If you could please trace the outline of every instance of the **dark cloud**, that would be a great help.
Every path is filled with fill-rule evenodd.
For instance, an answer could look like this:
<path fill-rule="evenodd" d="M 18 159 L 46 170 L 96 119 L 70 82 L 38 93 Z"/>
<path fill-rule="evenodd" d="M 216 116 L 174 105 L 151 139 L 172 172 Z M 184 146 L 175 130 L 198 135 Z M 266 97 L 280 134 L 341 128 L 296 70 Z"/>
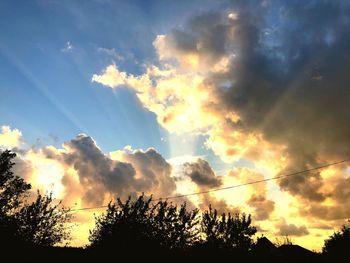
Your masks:
<path fill-rule="evenodd" d="M 253 216 L 255 220 L 264 220 L 269 219 L 270 215 L 274 210 L 275 206 L 275 202 L 267 199 L 265 195 L 256 195 L 254 193 L 248 201 L 248 205 L 254 208 L 255 212 Z"/>
<path fill-rule="evenodd" d="M 201 15 L 191 19 L 187 26 L 170 34 L 178 51 L 195 53 L 215 63 L 224 56 L 236 55 L 230 63 L 230 69 L 224 73 L 211 73 L 206 80 L 214 85 L 222 103 L 222 108 L 236 112 L 240 117 L 240 121 L 231 125 L 232 129 L 245 133 L 261 133 L 265 140 L 276 145 L 285 145 L 286 149 L 284 153 L 288 159 L 288 164 L 283 173 L 306 169 L 322 164 L 350 157 L 350 119 L 349 108 L 350 94 L 348 84 L 350 80 L 349 70 L 350 66 L 350 4 L 345 1 L 313 1 L 306 4 L 299 1 L 279 1 L 262 9 L 252 8 L 251 3 L 236 5 L 237 19 L 228 19 L 226 13 L 217 13 Z M 309 212 L 314 216 L 319 217 L 326 214 L 328 218 L 332 218 L 329 208 L 322 205 L 322 201 L 331 198 L 340 204 L 343 200 L 348 200 L 346 196 L 324 193 L 322 188 L 326 183 L 318 173 L 283 178 L 279 183 L 281 188 L 300 198 L 306 205 L 310 206 Z M 346 178 L 340 179 L 339 185 L 344 186 L 343 192 L 348 192 L 349 186 Z M 343 205 L 339 205 L 341 211 L 345 210 Z"/>
<path fill-rule="evenodd" d="M 188 162 L 183 165 L 185 175 L 191 178 L 191 180 L 195 183 L 200 187 L 204 187 L 211 188 L 220 186 L 222 184 L 221 179 L 220 177 L 216 176 L 214 172 L 207 161 L 204 160 L 199 158 L 196 162 L 188 163 Z"/>
<path fill-rule="evenodd" d="M 341 178 L 334 179 L 332 183 L 334 187 L 330 193 L 326 196 L 332 201 L 332 205 L 325 205 L 321 203 L 312 203 L 306 204 L 302 210 L 301 209 L 301 214 L 307 216 L 314 216 L 321 219 L 326 220 L 333 220 L 333 221 L 337 220 L 346 219 L 350 216 L 349 212 L 350 208 L 350 178 L 345 178 Z"/>
<path fill-rule="evenodd" d="M 135 169 L 131 164 L 112 160 L 99 149 L 92 138 L 86 135 L 78 135 L 77 137 L 64 145 L 70 149 L 70 153 L 65 156 L 66 163 L 74 166 L 80 177 L 80 182 L 81 182 L 87 185 L 94 185 L 94 183 L 100 183 L 106 187 L 110 191 L 121 192 L 126 185 L 130 185 L 135 177 Z"/>
<path fill-rule="evenodd" d="M 350 59 L 349 55 L 350 28 L 347 21 L 350 16 L 350 9 L 348 5 L 337 2 L 324 1 L 311 3 L 307 5 L 295 4 L 283 4 L 277 21 L 281 22 L 270 35 L 263 34 L 267 25 L 251 24 L 251 17 L 241 17 L 242 25 L 250 24 L 243 29 L 250 37 L 245 37 L 242 47 L 239 47 L 239 59 L 232 67 L 232 86 L 225 94 L 222 100 L 241 116 L 244 129 L 261 131 L 269 141 L 287 145 L 287 150 L 290 160 L 290 164 L 285 170 L 302 170 L 318 164 L 350 155 L 350 151 L 347 143 L 350 138 L 350 116 L 347 110 L 350 97 L 347 85 L 350 81 L 350 77 L 346 70 L 350 65 Z M 301 175 L 282 179 L 280 184 L 282 188 L 309 200 L 318 202 L 324 200 L 325 196 L 319 191 L 323 183 L 319 174 L 312 174 L 308 177 Z"/>
<path fill-rule="evenodd" d="M 200 158 L 198 158 L 196 162 L 188 162 L 183 164 L 183 171 L 184 175 L 189 177 L 197 186 L 201 191 L 219 187 L 222 185 L 222 181 L 220 177 L 215 174 L 208 162 Z M 210 194 L 204 194 L 199 196 L 199 206 L 198 204 L 200 210 L 207 210 L 211 206 L 212 208 L 217 210 L 219 214 L 229 212 L 233 213 L 237 213 L 241 210 L 228 204 L 225 199 L 218 199 L 214 196 Z"/>
<path fill-rule="evenodd" d="M 146 151 L 138 150 L 131 152 L 125 152 L 123 155 L 123 160 L 129 162 L 137 171 L 138 178 L 135 182 L 135 187 L 141 191 L 145 192 L 149 192 L 149 189 L 156 189 L 155 198 L 164 197 L 171 195 L 176 188 L 175 180 L 171 177 L 172 167 L 155 149 L 151 148 Z"/>
<path fill-rule="evenodd" d="M 92 138 L 84 134 L 80 134 L 74 139 L 65 143 L 65 147 L 69 148 L 69 152 L 62 155 L 63 162 L 68 165 L 73 166 L 79 176 L 80 185 L 84 188 L 84 192 L 83 201 L 89 204 L 100 205 L 104 202 L 106 192 L 107 193 L 117 193 L 122 196 L 126 191 L 130 190 L 130 186 L 134 185 L 135 177 L 135 170 L 131 164 L 112 160 L 99 149 Z M 69 184 L 64 186 L 69 189 Z"/>
<path fill-rule="evenodd" d="M 82 192 L 82 200 L 87 204 L 102 205 L 106 198 L 114 198 L 118 197 L 125 198 L 130 195 L 135 195 L 143 192 L 146 194 L 154 194 L 156 198 L 171 195 L 176 187 L 175 183 L 171 177 L 171 166 L 166 162 L 162 156 L 153 149 L 145 151 L 125 152 L 121 152 L 123 160 L 120 161 L 112 159 L 101 151 L 92 138 L 84 134 L 80 134 L 74 139 L 64 144 L 66 151 L 58 152 L 54 149 L 50 148 L 43 149 L 43 152 L 47 158 L 55 159 L 66 165 L 74 168 L 79 178 L 79 182 L 75 182 L 69 173 L 66 173 L 62 180 L 68 194 L 78 191 Z"/>
<path fill-rule="evenodd" d="M 222 56 L 226 54 L 226 46 L 230 28 L 229 24 L 225 23 L 222 15 L 217 13 L 207 13 L 200 16 L 194 18 L 189 21 L 187 31 L 177 30 L 173 30 L 170 36 L 170 43 L 173 43 L 175 49 L 181 52 L 188 53 L 197 54 L 207 58 L 216 60 L 217 58 Z"/>
<path fill-rule="evenodd" d="M 287 224 L 285 220 L 283 218 L 277 225 L 276 223 L 276 228 L 280 230 L 279 231 L 277 234 L 281 236 L 303 236 L 309 234 L 309 232 L 305 226 L 297 226 L 293 224 Z"/>

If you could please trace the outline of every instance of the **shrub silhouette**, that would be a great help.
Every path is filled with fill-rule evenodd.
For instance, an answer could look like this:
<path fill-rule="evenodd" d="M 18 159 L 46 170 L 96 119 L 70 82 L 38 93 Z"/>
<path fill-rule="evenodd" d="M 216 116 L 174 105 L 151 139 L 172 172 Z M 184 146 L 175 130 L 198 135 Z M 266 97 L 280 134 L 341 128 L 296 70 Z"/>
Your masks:
<path fill-rule="evenodd" d="M 251 225 L 251 216 L 237 213 L 233 215 L 224 213 L 219 216 L 217 210 L 209 206 L 209 209 L 204 212 L 202 216 L 202 220 L 201 225 L 202 231 L 205 235 L 204 245 L 211 247 L 209 248 L 222 249 L 228 251 L 235 251 L 246 252 L 250 250 L 252 246 L 253 242 L 252 237 L 257 231 L 255 227 Z"/>
<path fill-rule="evenodd" d="M 131 247 L 146 250 L 150 248 L 163 251 L 178 250 L 185 250 L 198 240 L 198 232 L 195 227 L 200 223 L 197 216 L 198 210 L 187 211 L 185 203 L 179 207 L 165 201 L 160 201 L 155 204 L 152 203 L 152 198 L 146 198 L 142 194 L 137 200 L 132 201 L 130 197 L 124 202 L 117 198 L 117 203 L 110 203 L 105 214 L 96 218 L 95 228 L 90 233 L 89 239 L 92 248 L 104 248 L 115 247 L 122 250 Z"/>
<path fill-rule="evenodd" d="M 21 178 L 13 174 L 12 169 L 14 162 L 12 161 L 16 156 L 16 154 L 8 150 L 0 152 L 0 241 L 4 241 L 9 246 L 14 243 L 18 246 L 23 245 L 52 246 L 61 242 L 69 237 L 69 232 L 65 224 L 70 220 L 69 209 L 64 208 L 59 204 L 54 205 L 53 202 L 52 194 L 42 195 L 38 192 L 36 200 L 30 204 L 26 203 L 31 185 L 27 183 Z"/>
<path fill-rule="evenodd" d="M 141 195 L 133 202 L 130 197 L 124 203 L 119 199 L 114 203 L 109 203 L 106 213 L 96 218 L 95 228 L 90 233 L 90 248 L 101 249 L 109 249 L 111 252 L 117 249 L 122 252 L 125 251 L 131 247 L 137 251 L 145 251 L 193 253 L 200 255 L 204 251 L 211 251 L 217 248 L 227 252 L 245 252 L 249 251 L 252 245 L 252 237 L 256 232 L 256 228 L 251 225 L 251 216 L 235 214 L 236 215 L 226 214 L 218 215 L 216 210 L 211 207 L 200 216 L 197 209 L 188 211 L 185 203 L 179 207 L 165 201 L 160 201 L 156 203 L 152 203 L 152 199 Z"/>
<path fill-rule="evenodd" d="M 350 227 L 343 225 L 341 229 L 340 230 L 335 232 L 327 239 L 325 241 L 323 249 L 323 253 L 330 256 L 343 256 L 348 255 L 350 246 Z"/>

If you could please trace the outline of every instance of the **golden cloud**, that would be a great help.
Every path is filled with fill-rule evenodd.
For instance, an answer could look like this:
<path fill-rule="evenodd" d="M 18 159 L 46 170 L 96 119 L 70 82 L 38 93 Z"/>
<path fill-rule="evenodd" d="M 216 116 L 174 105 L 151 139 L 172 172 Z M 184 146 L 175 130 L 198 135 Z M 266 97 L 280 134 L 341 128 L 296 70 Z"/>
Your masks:
<path fill-rule="evenodd" d="M 22 133 L 17 129 L 12 129 L 8 126 L 1 126 L 0 138 L 0 145 L 1 145 L 6 148 L 12 148 L 19 147 L 21 143 L 21 141 Z"/>
<path fill-rule="evenodd" d="M 109 65 L 100 75 L 94 75 L 92 80 L 113 88 L 124 86 L 134 90 L 144 107 L 155 113 L 159 124 L 172 133 L 199 133 L 206 136 L 205 145 L 225 162 L 230 163 L 243 159 L 251 161 L 256 169 L 272 176 L 289 173 L 313 167 L 323 163 L 335 161 L 342 159 L 350 154 L 347 144 L 349 137 L 349 116 L 346 112 L 348 105 L 344 97 L 336 94 L 346 94 L 348 77 L 342 69 L 325 77 L 331 71 L 330 64 L 334 67 L 348 62 L 341 56 L 332 57 L 331 62 L 300 57 L 300 66 L 296 67 L 293 60 L 288 61 L 289 70 L 283 71 L 283 61 L 267 52 L 271 47 L 265 46 L 262 22 L 259 17 L 251 14 L 240 15 L 238 11 L 231 11 L 223 15 L 216 13 L 205 14 L 194 17 L 180 29 L 174 29 L 167 34 L 157 36 L 153 43 L 158 55 L 159 66 L 149 65 L 145 68 L 145 73 L 137 76 L 121 71 L 114 65 Z M 336 225 L 339 219 L 348 217 L 348 178 L 345 174 L 346 165 L 335 172 L 327 171 L 320 173 L 304 174 L 285 178 L 268 184 L 261 190 L 242 191 L 238 190 L 234 193 L 217 193 L 192 201 L 197 204 L 213 202 L 223 200 L 222 207 L 234 207 L 238 204 L 255 215 L 255 219 L 262 221 L 261 226 L 274 231 L 281 219 L 276 215 L 282 214 L 287 222 L 283 227 L 305 233 L 299 226 L 304 225 L 303 220 L 309 222 L 326 219 Z M 305 73 L 316 62 L 323 77 L 317 84 L 312 75 Z M 298 41 L 296 46 L 290 47 L 290 42 L 282 44 L 301 52 L 306 49 L 311 50 L 307 41 Z M 223 185 L 239 183 L 241 175 L 235 179 L 231 176 L 222 176 Z M 248 181 L 255 179 L 257 175 L 243 171 L 239 173 Z M 333 52 L 332 47 L 325 43 L 319 43 L 326 52 Z M 104 78 L 112 79 L 121 75 L 124 81 L 103 81 Z M 335 19 L 330 25 L 336 29 L 341 22 Z M 305 20 L 298 18 L 298 25 L 301 29 Z M 108 71 L 111 66 L 118 71 L 111 75 Z M 313 230 L 308 235 L 314 237 L 319 234 Z M 328 91 L 332 85 L 339 93 Z M 285 32 L 293 38 L 293 32 Z M 312 21 L 318 24 L 324 21 Z M 330 105 L 326 111 L 325 105 Z"/>

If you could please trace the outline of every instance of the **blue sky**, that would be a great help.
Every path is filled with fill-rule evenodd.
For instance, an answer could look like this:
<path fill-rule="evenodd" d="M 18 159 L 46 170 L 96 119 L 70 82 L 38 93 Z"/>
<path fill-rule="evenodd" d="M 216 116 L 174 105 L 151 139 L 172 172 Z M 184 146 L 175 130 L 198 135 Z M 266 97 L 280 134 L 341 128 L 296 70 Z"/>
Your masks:
<path fill-rule="evenodd" d="M 178 5 L 170 2 L 159 5 L 146 4 L 142 1 L 116 1 L 112 3 L 105 1 L 80 2 L 66 1 L 0 1 L 0 55 L 1 61 L 0 65 L 1 101 L 0 119 L 2 123 L 22 130 L 27 140 L 35 144 L 38 138 L 44 143 L 58 146 L 83 131 L 94 137 L 105 152 L 131 145 L 136 148 L 156 147 L 166 154 L 168 149 L 160 139 L 165 132 L 158 125 L 153 114 L 143 109 L 132 92 L 122 89 L 115 92 L 111 90 L 97 88 L 97 83 L 91 83 L 91 76 L 113 61 L 117 61 L 123 69 L 133 72 L 138 72 L 142 63 L 153 60 L 155 55 L 152 43 L 157 33 L 166 30 L 188 13 L 196 10 L 189 5 Z M 99 48 L 114 49 L 123 59 L 118 58 L 98 51 Z M 66 51 L 68 42 L 73 48 Z"/>
<path fill-rule="evenodd" d="M 166 140 L 169 133 L 158 124 L 155 114 L 142 107 L 134 93 L 126 88 L 115 90 L 100 88 L 98 83 L 91 82 L 92 75 L 100 72 L 107 66 L 115 62 L 122 71 L 134 74 L 142 74 L 145 64 L 159 65 L 159 61 L 153 43 L 157 35 L 170 33 L 173 29 L 181 29 L 192 16 L 210 12 L 233 10 L 238 7 L 242 10 L 259 13 L 264 5 L 269 5 L 263 16 L 267 26 L 262 39 L 266 53 L 277 47 L 272 53 L 273 58 L 278 57 L 281 64 L 273 69 L 283 72 L 289 69 L 288 50 L 280 47 L 286 44 L 282 33 L 298 28 L 298 20 L 284 19 L 283 14 L 301 5 L 298 1 L 285 2 L 257 1 L 167 1 L 111 1 L 107 0 L 85 1 L 70 1 L 38 0 L 36 1 L 0 1 L 0 123 L 17 128 L 22 131 L 26 140 L 32 144 L 40 146 L 51 144 L 59 146 L 79 133 L 84 132 L 95 138 L 101 148 L 107 152 L 130 145 L 134 148 L 156 147 L 166 158 L 171 158 Z M 193 154 L 209 154 L 208 158 L 221 162 L 201 146 Z M 317 1 L 310 1 L 305 7 L 317 5 Z M 198 144 L 202 146 L 203 138 L 198 137 Z M 321 16 L 324 11 L 320 7 L 318 12 Z M 332 37 L 332 30 L 327 36 Z"/>
<path fill-rule="evenodd" d="M 109 64 L 116 63 L 121 70 L 134 74 L 142 74 L 145 64 L 159 65 L 153 42 L 157 35 L 169 33 L 174 28 L 181 29 L 191 17 L 204 13 L 229 10 L 237 7 L 254 12 L 270 1 L 249 1 L 245 3 L 238 1 L 160 1 L 98 1 L 38 1 L 0 1 L 0 91 L 2 95 L 0 103 L 0 121 L 2 125 L 9 125 L 22 131 L 26 140 L 34 145 L 42 146 L 49 144 L 59 146 L 79 133 L 84 132 L 95 138 L 101 148 L 107 152 L 130 145 L 134 148 L 142 148 L 155 147 L 167 158 L 171 157 L 166 139 L 169 133 L 157 123 L 155 114 L 143 108 L 134 92 L 122 87 L 116 91 L 104 88 L 99 88 L 99 84 L 91 82 L 91 76 L 102 71 Z M 281 18 L 281 14 L 285 8 L 283 3 L 274 2 L 265 13 L 264 18 L 268 25 L 265 40 L 267 48 L 280 45 L 283 40 L 270 33 L 285 28 L 295 28 L 295 22 Z M 222 163 L 211 152 L 199 147 L 191 154 L 206 155 L 215 162 Z M 275 55 L 281 57 L 280 64 L 287 60 L 283 51 L 279 50 Z M 286 70 L 288 65 L 282 64 L 276 70 Z M 198 145 L 202 144 L 203 139 L 198 137 Z M 298 1 L 294 1 L 289 6 L 298 5 Z"/>
<path fill-rule="evenodd" d="M 142 73 L 142 64 L 155 62 L 155 51 L 152 44 L 156 36 L 166 32 L 175 27 L 180 27 L 189 16 L 201 12 L 219 8 L 223 3 L 210 1 L 146 1 L 0 1 L 0 84 L 1 99 L 0 112 L 1 123 L 20 129 L 28 142 L 40 146 L 48 144 L 58 146 L 81 132 L 87 133 L 95 139 L 104 151 L 112 151 L 131 144 L 133 148 L 142 148 L 155 147 L 166 157 L 170 157 L 167 143 L 160 138 L 167 138 L 167 132 L 158 125 L 155 115 L 142 107 L 133 93 L 126 89 L 115 91 L 97 88 L 98 84 L 90 82 L 93 73 L 99 72 L 108 64 L 116 62 L 120 68 L 132 73 Z M 115 54 L 103 52 L 103 49 L 114 50 Z"/>
<path fill-rule="evenodd" d="M 181 27 L 191 15 L 217 10 L 228 4 L 224 1 L 112 1 L 0 1 L 0 73 L 0 89 L 1 95 L 0 116 L 1 124 L 17 128 L 22 131 L 25 140 L 35 146 L 53 145 L 58 147 L 76 135 L 83 132 L 93 137 L 101 148 L 106 152 L 122 148 L 130 144 L 134 149 L 154 147 L 167 158 L 171 157 L 166 139 L 169 133 L 157 123 L 155 114 L 143 108 L 133 92 L 123 87 L 117 91 L 100 88 L 98 84 L 91 82 L 91 75 L 100 72 L 107 64 L 116 63 L 121 69 L 136 74 L 142 73 L 144 63 L 157 63 L 153 42 L 157 35 L 166 33 L 174 28 Z M 196 147 L 192 153 L 179 150 L 176 155 L 190 154 L 195 155 L 205 155 L 220 167 L 224 164 L 218 158 L 203 147 Z M 204 141 L 199 136 L 198 145 Z"/>

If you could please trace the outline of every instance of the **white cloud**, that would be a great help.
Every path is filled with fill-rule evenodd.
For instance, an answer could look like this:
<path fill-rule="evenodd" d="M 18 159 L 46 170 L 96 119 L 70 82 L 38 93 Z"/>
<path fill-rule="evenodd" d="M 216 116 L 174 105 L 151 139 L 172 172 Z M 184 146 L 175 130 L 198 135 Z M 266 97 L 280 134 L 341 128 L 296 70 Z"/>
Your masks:
<path fill-rule="evenodd" d="M 4 148 L 10 148 L 19 147 L 21 143 L 22 132 L 17 129 L 12 129 L 8 126 L 1 126 L 0 139 L 0 148 L 1 146 Z"/>
<path fill-rule="evenodd" d="M 61 50 L 61 52 L 67 53 L 68 52 L 72 52 L 74 48 L 74 46 L 69 42 L 71 41 L 67 41 L 65 44 L 65 45 Z"/>

